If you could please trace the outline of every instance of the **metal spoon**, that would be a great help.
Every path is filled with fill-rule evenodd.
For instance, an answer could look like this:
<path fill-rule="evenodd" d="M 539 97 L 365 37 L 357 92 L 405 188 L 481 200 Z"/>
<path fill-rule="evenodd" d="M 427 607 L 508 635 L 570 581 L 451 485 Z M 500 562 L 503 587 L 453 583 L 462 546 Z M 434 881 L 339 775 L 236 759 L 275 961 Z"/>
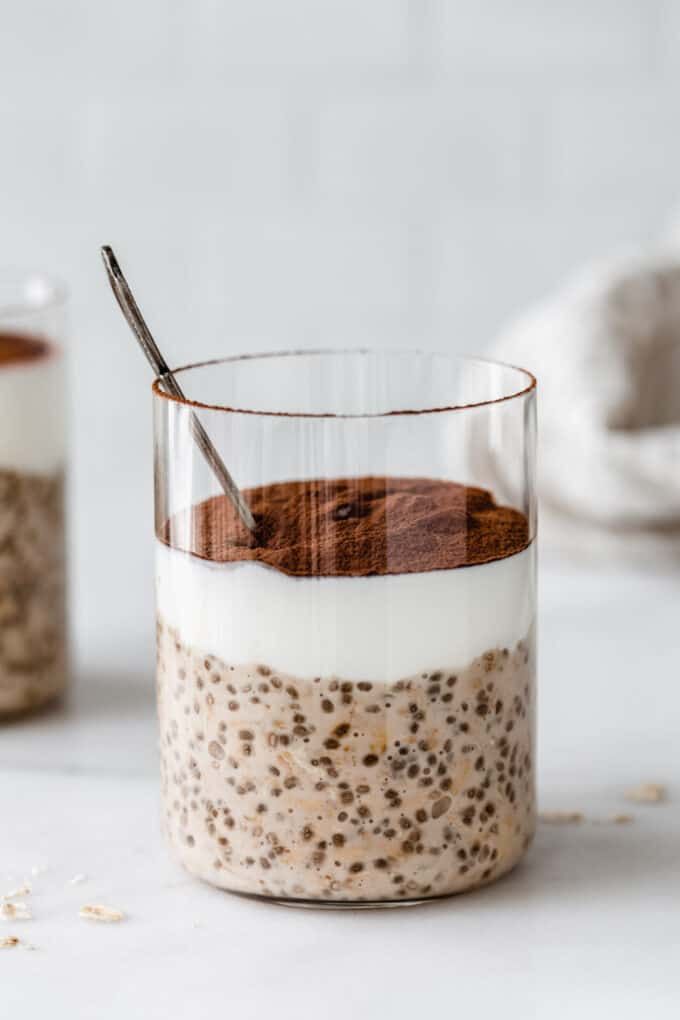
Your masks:
<path fill-rule="evenodd" d="M 125 318 L 155 373 L 169 393 L 182 400 L 186 399 L 147 326 L 111 247 L 103 245 L 101 252 L 111 288 Z M 224 492 L 231 501 L 244 524 L 254 534 L 256 530 L 256 522 L 248 505 L 215 447 L 195 413 L 191 410 L 189 422 L 192 435 L 206 461 L 214 473 Z"/>

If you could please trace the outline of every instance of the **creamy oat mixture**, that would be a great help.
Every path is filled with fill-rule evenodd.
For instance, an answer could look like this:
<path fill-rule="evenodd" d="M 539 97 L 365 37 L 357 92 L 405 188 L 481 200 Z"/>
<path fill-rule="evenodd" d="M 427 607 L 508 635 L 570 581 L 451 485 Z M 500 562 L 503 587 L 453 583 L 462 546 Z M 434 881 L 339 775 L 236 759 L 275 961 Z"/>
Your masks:
<path fill-rule="evenodd" d="M 285 675 L 265 663 L 249 666 L 231 665 L 205 650 L 186 646 L 179 632 L 158 618 L 158 699 L 160 716 L 164 829 L 181 862 L 190 872 L 224 889 L 279 898 L 336 902 L 426 898 L 458 892 L 493 880 L 513 868 L 530 843 L 535 827 L 533 754 L 534 644 L 532 631 L 514 647 L 490 649 L 461 670 L 442 668 L 389 683 Z"/>
<path fill-rule="evenodd" d="M 61 472 L 49 477 L 0 469 L 0 716 L 17 713 L 38 707 L 62 693 L 66 684 L 67 660 L 65 606 L 64 516 L 64 484 Z"/>

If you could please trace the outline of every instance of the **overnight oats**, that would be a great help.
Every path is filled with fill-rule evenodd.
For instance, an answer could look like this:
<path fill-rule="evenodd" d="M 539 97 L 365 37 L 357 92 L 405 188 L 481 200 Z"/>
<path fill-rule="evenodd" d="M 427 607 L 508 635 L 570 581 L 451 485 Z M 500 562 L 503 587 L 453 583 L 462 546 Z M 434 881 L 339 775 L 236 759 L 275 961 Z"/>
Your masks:
<path fill-rule="evenodd" d="M 57 345 L 37 335 L 3 329 L 0 314 L 0 718 L 39 707 L 64 692 L 67 678 L 67 647 L 65 607 L 64 494 L 65 437 L 64 432 L 62 355 Z"/>
<path fill-rule="evenodd" d="M 272 482 L 241 489 L 257 525 L 250 534 L 226 495 L 213 495 L 156 517 L 158 689 L 164 831 L 179 860 L 191 873 L 223 889 L 281 900 L 333 905 L 409 902 L 456 893 L 489 883 L 516 866 L 534 834 L 535 602 L 535 546 L 531 507 L 505 504 L 486 488 L 431 476 L 362 475 Z M 163 420 L 187 410 L 157 391 Z"/>

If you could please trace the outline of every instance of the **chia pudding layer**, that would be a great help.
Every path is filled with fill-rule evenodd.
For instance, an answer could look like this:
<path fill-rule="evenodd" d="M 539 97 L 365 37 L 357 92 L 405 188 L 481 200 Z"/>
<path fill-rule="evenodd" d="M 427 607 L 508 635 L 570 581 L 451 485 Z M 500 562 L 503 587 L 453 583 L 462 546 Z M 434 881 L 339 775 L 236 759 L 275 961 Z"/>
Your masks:
<path fill-rule="evenodd" d="M 245 491 L 259 527 L 254 541 L 243 533 L 225 498 L 212 499 L 164 522 L 157 540 L 157 672 L 164 830 L 180 861 L 193 874 L 226 890 L 278 899 L 343 904 L 415 900 L 457 893 L 492 881 L 513 868 L 529 845 L 535 826 L 534 785 L 534 548 L 524 514 L 496 504 L 486 491 L 433 480 L 370 478 L 284 483 Z"/>
<path fill-rule="evenodd" d="M 65 688 L 67 676 L 67 649 L 66 645 L 63 478 L 60 472 L 50 478 L 0 470 L 0 716 L 17 713 L 36 708 L 60 695 Z"/>
<path fill-rule="evenodd" d="M 21 334 L 0 332 L 0 718 L 36 708 L 62 694 L 67 680 L 67 649 L 65 596 L 64 445 L 61 356 L 56 348 L 43 340 Z"/>
<path fill-rule="evenodd" d="M 158 693 L 161 739 L 164 830 L 180 861 L 192 874 L 228 890 L 279 898 L 331 901 L 372 901 L 434 897 L 463 891 L 494 880 L 512 868 L 529 845 L 535 826 L 533 757 L 534 643 L 531 634 L 511 648 L 490 649 L 461 670 L 441 669 L 388 683 L 286 675 L 265 665 L 232 666 L 203 650 L 184 645 L 179 632 L 158 619 Z"/>

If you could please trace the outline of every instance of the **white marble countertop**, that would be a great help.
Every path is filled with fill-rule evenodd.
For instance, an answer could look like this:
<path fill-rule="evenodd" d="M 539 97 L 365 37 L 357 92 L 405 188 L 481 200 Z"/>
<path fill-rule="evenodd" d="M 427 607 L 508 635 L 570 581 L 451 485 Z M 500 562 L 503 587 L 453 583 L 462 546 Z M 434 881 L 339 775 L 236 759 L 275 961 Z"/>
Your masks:
<path fill-rule="evenodd" d="M 397 910 L 332 912 L 286 909 L 232 897 L 191 880 L 172 863 L 159 837 L 156 741 L 150 647 L 132 647 L 119 635 L 90 633 L 82 643 L 78 684 L 68 707 L 0 729 L 0 892 L 28 876 L 33 883 L 33 920 L 0 924 L 0 936 L 15 934 L 38 947 L 34 953 L 16 948 L 0 952 L 0 1015 L 4 1020 L 45 1017 L 74 1020 L 206 1018 L 396 1018 L 473 1016 L 517 1018 L 632 1017 L 677 1018 L 680 1001 L 680 680 L 678 673 L 680 578 L 545 567 L 541 579 L 539 782 L 541 808 L 583 811 L 588 821 L 566 828 L 542 824 L 526 863 L 511 876 L 486 890 L 427 906 Z M 669 801 L 658 805 L 630 805 L 622 798 L 625 789 L 646 780 L 668 784 Z M 99 901 L 125 910 L 128 919 L 118 925 L 94 925 L 78 918 L 80 905 Z M 617 811 L 636 816 L 628 826 L 597 823 Z M 68 884 L 77 873 L 88 876 L 80 885 Z"/>

